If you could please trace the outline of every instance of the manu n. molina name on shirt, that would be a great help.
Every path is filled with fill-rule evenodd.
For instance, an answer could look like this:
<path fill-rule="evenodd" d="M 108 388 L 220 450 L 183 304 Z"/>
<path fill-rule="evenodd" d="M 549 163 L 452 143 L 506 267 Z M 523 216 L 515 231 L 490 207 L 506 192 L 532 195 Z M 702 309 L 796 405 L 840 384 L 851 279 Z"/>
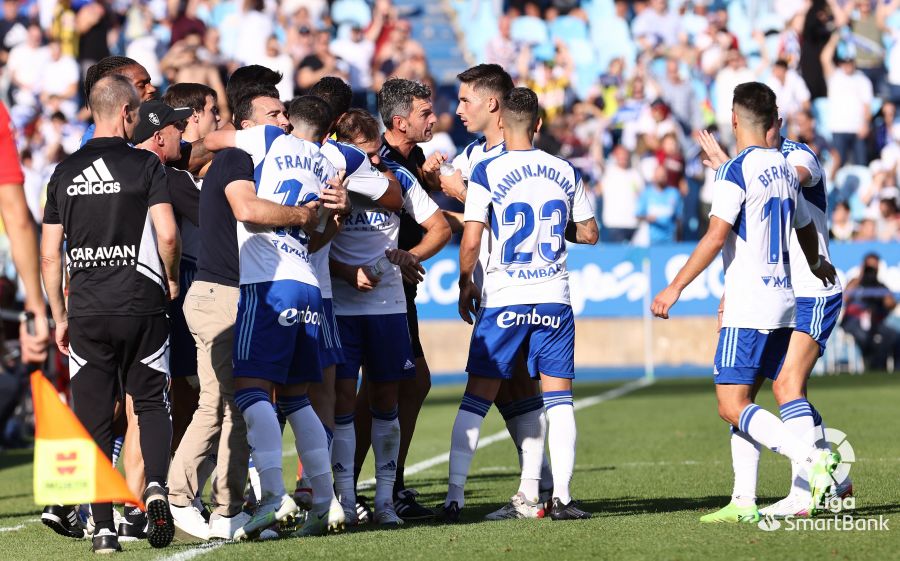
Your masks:
<path fill-rule="evenodd" d="M 135 264 L 136 253 L 136 249 L 134 245 L 124 245 L 120 246 L 110 246 L 75 248 L 70 248 L 67 252 L 69 263 L 69 267 L 76 268 L 103 267 L 130 266 Z"/>
<path fill-rule="evenodd" d="M 569 181 L 561 171 L 551 166 L 527 164 L 506 174 L 494 188 L 492 199 L 493 203 L 500 203 L 509 191 L 517 184 L 524 179 L 531 177 L 539 177 L 548 179 L 558 184 L 570 198 L 574 197 L 575 189 L 575 185 Z"/>

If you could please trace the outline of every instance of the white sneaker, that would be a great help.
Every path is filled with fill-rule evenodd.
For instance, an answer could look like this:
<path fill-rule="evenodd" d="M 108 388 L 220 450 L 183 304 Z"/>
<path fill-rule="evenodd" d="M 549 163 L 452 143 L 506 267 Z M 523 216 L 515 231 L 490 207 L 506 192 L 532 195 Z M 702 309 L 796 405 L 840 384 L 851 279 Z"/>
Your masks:
<path fill-rule="evenodd" d="M 540 517 L 541 503 L 528 501 L 525 497 L 523 493 L 519 492 L 511 498 L 508 504 L 493 512 L 484 517 L 488 520 L 525 519 L 535 519 Z"/>
<path fill-rule="evenodd" d="M 783 499 L 773 504 L 759 510 L 761 516 L 766 516 L 778 518 L 783 518 L 787 516 L 798 517 L 804 517 L 808 516 L 812 498 L 809 493 L 801 493 L 793 492 Z"/>
<path fill-rule="evenodd" d="M 234 540 L 256 539 L 263 530 L 279 522 L 291 519 L 300 511 L 290 495 L 285 494 L 281 496 L 264 497 L 255 515 L 241 528 L 235 531 Z"/>
<path fill-rule="evenodd" d="M 195 539 L 208 540 L 210 527 L 203 518 L 199 510 L 193 504 L 190 506 L 182 507 L 174 505 L 170 505 L 170 509 L 172 514 L 176 531 L 180 534 L 178 539 Z"/>
<path fill-rule="evenodd" d="M 210 518 L 208 529 L 208 540 L 216 539 L 231 540 L 235 539 L 235 533 L 251 520 L 251 516 L 243 511 L 233 516 L 228 517 L 213 513 Z"/>
<path fill-rule="evenodd" d="M 376 511 L 374 516 L 374 520 L 376 524 L 384 526 L 399 526 L 404 524 L 404 522 L 396 513 L 393 506 L 390 502 L 385 502 L 380 508 L 376 505 Z"/>

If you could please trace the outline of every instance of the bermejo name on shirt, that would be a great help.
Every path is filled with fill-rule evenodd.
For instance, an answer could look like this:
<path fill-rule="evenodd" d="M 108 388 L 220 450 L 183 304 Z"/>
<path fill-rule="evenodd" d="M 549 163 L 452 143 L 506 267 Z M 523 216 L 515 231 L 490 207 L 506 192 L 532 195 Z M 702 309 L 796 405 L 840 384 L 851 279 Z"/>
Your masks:
<path fill-rule="evenodd" d="M 67 253 L 70 267 L 81 268 L 135 265 L 136 250 L 134 245 L 127 245 L 123 246 L 103 246 L 95 248 L 90 247 L 80 248 L 70 248 Z"/>
<path fill-rule="evenodd" d="M 569 197 L 574 196 L 575 186 L 557 169 L 549 166 L 539 165 L 533 166 L 528 164 L 507 174 L 500 182 L 496 188 L 492 200 L 494 203 L 499 204 L 512 187 L 525 178 L 534 177 L 543 177 L 558 184 Z"/>

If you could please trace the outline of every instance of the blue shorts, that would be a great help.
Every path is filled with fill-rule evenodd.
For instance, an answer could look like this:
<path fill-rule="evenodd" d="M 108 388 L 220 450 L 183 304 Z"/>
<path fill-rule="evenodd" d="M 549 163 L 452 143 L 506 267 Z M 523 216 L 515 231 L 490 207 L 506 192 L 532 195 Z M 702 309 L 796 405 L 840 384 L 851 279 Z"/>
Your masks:
<path fill-rule="evenodd" d="M 541 374 L 561 378 L 574 378 L 574 357 L 575 323 L 571 306 L 557 303 L 544 303 L 481 309 L 473 331 L 466 370 L 471 375 L 494 378 L 508 379 L 512 377 L 517 355 L 521 349 L 526 353 L 528 370 L 532 377 L 536 378 Z"/>
<path fill-rule="evenodd" d="M 170 331 L 170 372 L 172 377 L 189 377 L 198 375 L 197 366 L 197 350 L 196 343 L 187 325 L 183 309 L 187 293 L 193 281 L 197 266 L 183 260 L 180 267 L 179 296 L 169 304 Z"/>
<path fill-rule="evenodd" d="M 775 380 L 779 373 L 786 355 L 793 330 L 792 328 L 782 328 L 771 330 L 759 330 L 751 328 L 721 328 L 715 359 L 715 376 L 714 380 L 716 384 L 733 384 L 752 385 L 760 375 Z"/>
<path fill-rule="evenodd" d="M 415 365 L 413 359 L 406 314 L 399 313 L 380 316 L 368 315 L 337 316 L 337 323 L 343 341 L 344 362 L 337 365 L 336 374 L 337 379 L 358 379 L 360 367 L 365 364 L 368 381 L 387 382 L 415 378 Z"/>
<path fill-rule="evenodd" d="M 828 297 L 796 297 L 796 324 L 795 331 L 806 333 L 819 344 L 819 357 L 824 354 L 828 338 L 836 325 L 841 311 L 843 295 L 839 293 Z"/>
<path fill-rule="evenodd" d="M 323 315 L 322 328 L 320 329 L 319 350 L 321 367 L 324 369 L 333 365 L 343 363 L 345 359 L 336 318 L 333 309 L 333 303 L 331 298 L 322 298 L 323 310 Z"/>
<path fill-rule="evenodd" d="M 235 377 L 246 377 L 264 379 L 280 385 L 321 382 L 322 378 L 319 353 L 319 333 L 322 321 L 322 301 L 318 287 L 291 280 L 279 280 L 245 285 L 241 285 L 235 329 L 235 339 L 233 356 Z"/>

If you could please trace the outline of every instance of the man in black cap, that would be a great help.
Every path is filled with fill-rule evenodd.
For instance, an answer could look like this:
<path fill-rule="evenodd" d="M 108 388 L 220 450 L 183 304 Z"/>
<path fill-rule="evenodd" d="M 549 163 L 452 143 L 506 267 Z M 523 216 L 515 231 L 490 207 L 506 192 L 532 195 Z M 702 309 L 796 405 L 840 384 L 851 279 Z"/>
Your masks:
<path fill-rule="evenodd" d="M 120 388 L 132 396 L 140 428 L 140 442 L 148 485 L 143 495 L 148 517 L 147 539 L 153 547 L 165 547 L 175 535 L 165 487 L 170 450 L 171 428 L 168 399 L 168 341 L 167 300 L 178 295 L 179 240 L 164 170 L 158 158 L 130 146 L 127 141 L 138 129 L 139 94 L 127 78 L 115 74 L 98 80 L 89 98 L 96 125 L 95 137 L 57 166 L 48 186 L 41 246 L 42 277 L 56 325 L 56 344 L 69 357 L 75 413 L 107 458 L 112 454 L 113 412 Z M 99 554 L 121 551 L 109 502 L 92 504 L 95 527 L 92 549 Z M 68 300 L 63 295 L 61 250 L 65 239 L 70 284 Z M 171 120 L 172 112 L 148 112 L 145 117 L 155 127 Z"/>

